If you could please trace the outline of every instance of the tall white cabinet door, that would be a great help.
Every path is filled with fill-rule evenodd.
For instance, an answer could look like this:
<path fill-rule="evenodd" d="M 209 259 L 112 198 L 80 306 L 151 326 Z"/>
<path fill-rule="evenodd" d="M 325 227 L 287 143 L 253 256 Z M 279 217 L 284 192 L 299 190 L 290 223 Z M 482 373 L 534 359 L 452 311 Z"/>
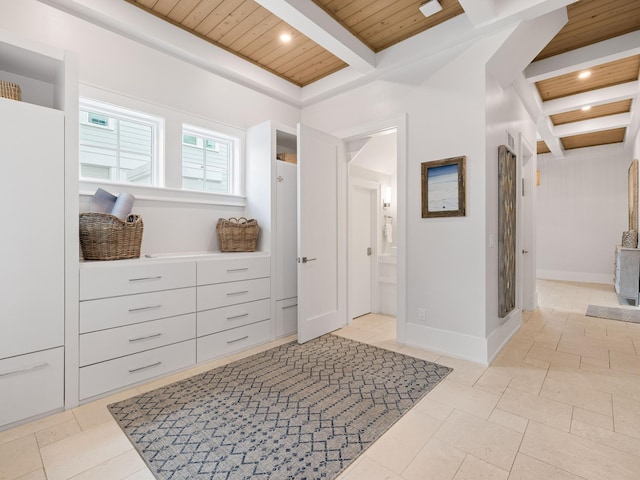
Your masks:
<path fill-rule="evenodd" d="M 288 163 L 281 161 L 276 161 L 276 195 L 277 199 L 276 222 L 276 277 L 275 295 L 276 301 L 297 296 L 297 176 L 297 164 Z"/>
<path fill-rule="evenodd" d="M 3 233 L 0 237 L 0 253 L 2 257 L 0 272 L 1 297 L 0 304 L 0 358 L 4 358 L 63 345 L 64 323 L 64 114 L 60 111 L 25 103 L 0 98 L 0 221 Z"/>

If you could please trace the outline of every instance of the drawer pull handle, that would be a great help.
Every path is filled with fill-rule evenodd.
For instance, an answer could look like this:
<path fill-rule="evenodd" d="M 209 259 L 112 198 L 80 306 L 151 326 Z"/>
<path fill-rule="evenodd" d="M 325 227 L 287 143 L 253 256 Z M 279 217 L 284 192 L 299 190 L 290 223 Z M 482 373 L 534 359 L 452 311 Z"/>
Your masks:
<path fill-rule="evenodd" d="M 152 364 L 141 367 L 140 367 L 133 369 L 128 369 L 129 373 L 133 373 L 146 369 L 161 365 L 162 363 L 163 362 L 159 361 Z"/>
<path fill-rule="evenodd" d="M 227 269 L 228 274 L 229 273 L 242 271 L 246 271 L 250 269 L 247 267 L 241 267 L 243 268 Z"/>
<path fill-rule="evenodd" d="M 146 336 L 128 339 L 130 340 L 128 341 L 132 343 L 135 342 L 150 339 L 159 337 L 163 334 L 161 333 L 158 333 L 154 334 Z"/>
<path fill-rule="evenodd" d="M 163 305 L 158 304 L 158 305 L 147 306 L 143 307 L 133 308 L 129 308 L 128 312 L 133 313 L 143 311 L 160 308 Z"/>
<path fill-rule="evenodd" d="M 41 363 L 30 366 L 15 370 L 7 372 L 0 373 L 0 377 L 2 377 L 23 373 L 42 368 L 47 366 L 49 362 L 45 362 Z"/>
<path fill-rule="evenodd" d="M 296 307 L 298 306 L 297 302 L 296 304 L 288 305 L 289 306 L 284 306 L 283 305 L 282 310 Z"/>
<path fill-rule="evenodd" d="M 246 339 L 250 337 L 247 336 L 245 336 L 234 340 L 228 341 L 227 340 L 227 344 L 230 344 L 238 342 Z"/>
<path fill-rule="evenodd" d="M 240 295 L 245 294 L 249 292 L 245 290 L 245 291 L 232 292 L 228 293 L 227 292 L 227 296 L 229 296 Z"/>
<path fill-rule="evenodd" d="M 240 318 L 245 317 L 249 315 L 248 313 L 244 313 L 244 314 L 237 315 L 229 317 L 226 317 L 227 320 L 231 320 Z"/>
<path fill-rule="evenodd" d="M 156 276 L 152 277 L 147 277 L 135 278 L 129 279 L 129 282 L 135 282 L 153 280 L 158 280 L 162 278 L 162 276 Z"/>

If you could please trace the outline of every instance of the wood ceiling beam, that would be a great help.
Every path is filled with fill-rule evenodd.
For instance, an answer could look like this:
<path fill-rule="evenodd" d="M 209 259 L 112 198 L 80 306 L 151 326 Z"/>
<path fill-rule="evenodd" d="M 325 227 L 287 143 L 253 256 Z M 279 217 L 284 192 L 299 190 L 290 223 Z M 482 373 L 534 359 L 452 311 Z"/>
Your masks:
<path fill-rule="evenodd" d="M 628 126 L 631 121 L 632 115 L 631 113 L 620 113 L 622 114 L 611 115 L 603 117 L 564 124 L 553 127 L 553 134 L 557 137 L 561 138 L 576 135 L 614 129 Z"/>
<path fill-rule="evenodd" d="M 374 71 L 376 66 L 376 54 L 329 15 L 321 8 L 310 0 L 255 0 L 262 6 L 291 26 L 360 72 L 367 73 Z"/>
<path fill-rule="evenodd" d="M 618 60 L 634 55 L 640 54 L 640 30 L 638 30 L 594 44 L 531 63 L 525 70 L 525 78 L 532 83 L 569 73 Z"/>
<path fill-rule="evenodd" d="M 591 91 L 569 96 L 543 102 L 541 111 L 543 115 L 552 115 L 575 110 L 585 105 L 596 106 L 637 97 L 640 90 L 640 81 L 634 81 L 622 84 Z"/>

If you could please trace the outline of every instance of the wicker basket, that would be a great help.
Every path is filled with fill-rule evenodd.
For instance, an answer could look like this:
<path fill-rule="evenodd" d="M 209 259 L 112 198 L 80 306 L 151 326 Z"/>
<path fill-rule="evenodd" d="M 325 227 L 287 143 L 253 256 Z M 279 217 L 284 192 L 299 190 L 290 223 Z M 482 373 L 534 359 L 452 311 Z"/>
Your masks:
<path fill-rule="evenodd" d="M 0 80 L 0 97 L 6 98 L 14 100 L 21 101 L 22 99 L 22 94 L 20 86 L 14 83 L 9 82 Z"/>
<path fill-rule="evenodd" d="M 633 230 L 623 232 L 622 241 L 622 246 L 629 248 L 637 248 L 638 244 L 638 231 Z"/>
<path fill-rule="evenodd" d="M 238 218 L 233 217 L 228 219 L 219 218 L 216 227 L 216 231 L 218 235 L 221 252 L 251 252 L 255 251 L 259 230 L 258 221 L 254 219 Z"/>
<path fill-rule="evenodd" d="M 80 214 L 79 225 L 80 243 L 84 260 L 113 260 L 139 257 L 143 231 L 143 221 L 139 215 L 129 215 L 126 222 L 111 214 L 90 212 Z"/>

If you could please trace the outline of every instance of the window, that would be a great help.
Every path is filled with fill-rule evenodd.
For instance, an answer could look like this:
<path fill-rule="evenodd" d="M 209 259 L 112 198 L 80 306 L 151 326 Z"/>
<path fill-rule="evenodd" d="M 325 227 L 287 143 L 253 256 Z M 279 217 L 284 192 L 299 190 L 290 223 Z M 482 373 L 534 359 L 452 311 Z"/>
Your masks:
<path fill-rule="evenodd" d="M 202 129 L 184 124 L 182 139 L 182 185 L 183 189 L 225 194 L 236 194 L 234 183 L 239 153 L 239 138 L 220 133 Z"/>
<path fill-rule="evenodd" d="M 162 179 L 160 173 L 160 140 L 164 120 L 147 114 L 86 99 L 80 99 L 80 179 L 104 180 L 113 182 L 157 186 L 162 186 Z"/>

